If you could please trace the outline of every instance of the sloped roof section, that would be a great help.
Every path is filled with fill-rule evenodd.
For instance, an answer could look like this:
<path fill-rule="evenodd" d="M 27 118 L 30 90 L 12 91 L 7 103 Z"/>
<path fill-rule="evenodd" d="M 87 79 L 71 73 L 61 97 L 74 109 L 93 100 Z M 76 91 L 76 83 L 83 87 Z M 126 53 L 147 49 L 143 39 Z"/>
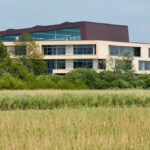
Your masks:
<path fill-rule="evenodd" d="M 0 32 L 1 37 L 2 36 L 19 35 L 23 33 L 24 32 L 32 33 L 35 32 L 49 31 L 54 30 L 63 29 L 75 27 L 80 27 L 81 31 L 81 39 L 84 40 L 97 40 L 114 41 L 125 42 L 129 42 L 129 39 L 128 26 L 120 25 L 107 24 L 101 23 L 90 22 L 84 21 L 80 21 L 82 22 L 65 22 L 61 24 L 45 26 L 38 25 L 30 28 L 18 29 L 10 29 L 3 31 Z"/>

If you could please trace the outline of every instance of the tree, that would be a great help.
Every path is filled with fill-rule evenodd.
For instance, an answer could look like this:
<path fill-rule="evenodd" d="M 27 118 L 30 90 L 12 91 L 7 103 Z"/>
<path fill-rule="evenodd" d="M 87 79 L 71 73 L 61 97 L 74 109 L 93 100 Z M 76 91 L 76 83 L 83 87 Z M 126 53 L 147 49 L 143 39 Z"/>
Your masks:
<path fill-rule="evenodd" d="M 5 48 L 3 43 L 2 42 L 1 40 L 0 42 L 0 76 L 1 76 L 8 73 L 12 75 L 14 77 L 25 80 L 31 80 L 29 79 L 33 78 L 33 74 L 30 74 L 27 70 L 26 66 L 23 66 L 21 62 L 17 60 L 11 59 L 7 52 L 6 48 Z"/>
<path fill-rule="evenodd" d="M 129 53 L 124 53 L 121 57 L 120 59 L 116 60 L 115 61 L 115 71 L 120 72 L 124 74 L 129 74 L 134 73 L 133 64 L 133 57 L 128 54 Z"/>
<path fill-rule="evenodd" d="M 2 59 L 8 56 L 8 54 L 6 48 L 5 49 L 4 45 L 0 39 L 0 59 Z"/>
<path fill-rule="evenodd" d="M 39 45 L 36 43 L 35 42 L 31 36 L 31 35 L 27 33 L 23 33 L 19 38 L 17 42 L 15 42 L 15 49 L 14 53 L 17 58 L 21 61 L 23 65 L 27 66 L 29 72 L 30 72 L 36 75 L 39 75 L 44 73 L 46 69 L 46 65 L 44 59 L 43 61 L 43 56 L 41 52 L 40 51 Z"/>

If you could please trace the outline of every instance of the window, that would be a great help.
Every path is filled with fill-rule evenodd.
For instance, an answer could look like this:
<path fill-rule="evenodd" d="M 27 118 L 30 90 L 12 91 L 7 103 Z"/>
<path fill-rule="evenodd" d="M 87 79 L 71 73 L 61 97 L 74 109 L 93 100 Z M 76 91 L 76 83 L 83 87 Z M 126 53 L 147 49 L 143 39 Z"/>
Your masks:
<path fill-rule="evenodd" d="M 139 70 L 143 70 L 143 61 L 139 61 Z"/>
<path fill-rule="evenodd" d="M 44 45 L 43 48 L 43 54 L 46 55 L 65 55 L 66 51 L 66 46 L 64 45 Z"/>
<path fill-rule="evenodd" d="M 139 47 L 135 47 L 133 48 L 134 52 L 134 56 L 139 57 L 141 56 L 141 48 Z"/>
<path fill-rule="evenodd" d="M 15 47 L 13 46 L 5 46 L 6 49 L 8 54 L 13 54 L 14 53 Z"/>
<path fill-rule="evenodd" d="M 46 74 L 52 74 L 53 69 L 65 69 L 66 67 L 66 61 L 63 59 L 59 60 L 45 60 L 46 62 L 47 69 L 46 70 Z"/>
<path fill-rule="evenodd" d="M 117 46 L 111 46 L 109 47 L 110 55 L 113 56 L 121 56 L 125 54 L 123 53 L 128 53 L 131 57 L 133 54 L 133 48 L 131 47 Z"/>
<path fill-rule="evenodd" d="M 30 34 L 35 41 L 43 41 L 58 40 L 81 40 L 81 34 L 80 27 L 73 27 L 71 28 L 62 29 L 54 30 L 46 31 L 36 32 L 30 33 Z M 1 37 L 2 41 L 16 41 L 18 36 L 20 35 L 13 35 L 11 36 L 3 36 Z"/>
<path fill-rule="evenodd" d="M 73 46 L 74 54 L 78 55 L 87 54 L 96 54 L 96 45 L 75 45 Z"/>
<path fill-rule="evenodd" d="M 132 61 L 130 60 L 126 60 L 118 59 L 120 60 L 115 60 L 115 69 L 120 69 L 127 70 L 131 70 L 133 66 L 132 65 Z"/>
<path fill-rule="evenodd" d="M 150 61 L 139 61 L 139 70 L 145 70 L 150 71 Z"/>
<path fill-rule="evenodd" d="M 20 45 L 22 46 L 15 46 L 14 52 L 15 50 L 15 55 L 26 55 L 26 46 L 24 45 Z"/>
<path fill-rule="evenodd" d="M 121 56 L 125 54 L 126 53 L 130 55 L 128 56 L 133 56 L 140 57 L 141 55 L 141 48 L 139 47 L 133 47 L 119 46 L 111 46 L 109 47 L 110 55 L 113 56 Z"/>
<path fill-rule="evenodd" d="M 55 60 L 54 63 L 55 61 L 54 69 L 65 69 L 65 60 Z"/>
<path fill-rule="evenodd" d="M 145 61 L 144 64 L 144 70 L 150 70 L 150 61 Z"/>
<path fill-rule="evenodd" d="M 91 59 L 75 59 L 74 62 L 74 68 L 78 68 L 82 67 L 92 69 L 93 67 L 93 60 Z"/>
<path fill-rule="evenodd" d="M 150 58 L 150 47 L 148 50 L 148 55 Z"/>
<path fill-rule="evenodd" d="M 99 59 L 98 62 L 98 68 L 101 69 L 106 69 L 106 60 L 104 59 Z"/>

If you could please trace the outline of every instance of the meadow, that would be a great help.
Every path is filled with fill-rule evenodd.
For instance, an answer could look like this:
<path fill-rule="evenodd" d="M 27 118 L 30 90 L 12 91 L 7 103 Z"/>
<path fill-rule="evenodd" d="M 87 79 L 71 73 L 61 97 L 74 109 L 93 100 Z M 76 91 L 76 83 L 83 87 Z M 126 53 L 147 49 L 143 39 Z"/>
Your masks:
<path fill-rule="evenodd" d="M 150 105 L 150 91 L 148 90 L 19 90 L 15 90 L 9 91 L 5 90 L 0 92 L 0 110 L 16 110 L 21 109 L 19 110 L 35 109 L 39 110 L 48 109 L 69 108 L 91 107 L 117 107 L 115 106 L 124 107 L 129 107 L 133 106 L 144 107 L 149 107 Z"/>
<path fill-rule="evenodd" d="M 0 92 L 0 150 L 66 150 L 150 150 L 150 111 L 149 107 L 150 103 L 150 91 L 148 90 L 97 90 L 83 90 L 79 91 L 65 90 L 17 90 L 11 91 L 5 90 Z"/>
<path fill-rule="evenodd" d="M 0 111 L 0 149 L 3 150 L 68 150 L 150 150 L 150 108 L 139 108 L 135 107 L 129 108 L 117 108 L 86 108 L 72 109 L 64 108 L 66 109 L 47 110 L 37 111 L 39 110 L 13 111 Z"/>

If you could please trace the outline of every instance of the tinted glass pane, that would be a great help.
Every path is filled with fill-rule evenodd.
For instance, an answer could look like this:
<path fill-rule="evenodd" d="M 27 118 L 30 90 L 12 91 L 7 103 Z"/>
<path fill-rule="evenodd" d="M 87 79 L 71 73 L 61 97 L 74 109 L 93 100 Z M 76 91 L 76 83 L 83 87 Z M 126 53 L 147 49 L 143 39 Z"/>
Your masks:
<path fill-rule="evenodd" d="M 81 67 L 92 69 L 93 67 L 93 60 L 91 59 L 77 59 L 75 60 L 74 61 L 74 68 L 83 68 Z"/>
<path fill-rule="evenodd" d="M 130 56 L 134 55 L 133 54 L 133 48 L 131 47 L 117 46 L 110 46 L 109 49 L 110 55 L 113 56 L 121 56 L 125 54 L 126 53 Z"/>
<path fill-rule="evenodd" d="M 66 63 L 64 59 L 60 60 L 45 60 L 46 62 L 46 66 L 47 66 L 46 70 L 46 74 L 51 74 L 54 68 L 55 69 L 65 69 L 66 67 Z"/>
<path fill-rule="evenodd" d="M 75 45 L 73 46 L 74 54 L 80 55 L 83 54 L 95 54 L 95 45 Z"/>
<path fill-rule="evenodd" d="M 64 45 L 44 45 L 43 48 L 43 54 L 46 55 L 65 55 L 66 51 L 66 46 Z"/>
<path fill-rule="evenodd" d="M 56 30 L 48 31 L 37 32 L 31 33 L 30 34 L 36 42 L 37 41 L 42 41 L 57 40 L 81 40 L 81 34 L 80 27 L 76 27 L 72 28 L 69 28 Z M 16 40 L 19 35 L 14 35 L 12 36 L 3 36 L 1 37 L 2 41 L 16 41 Z"/>
<path fill-rule="evenodd" d="M 139 61 L 139 70 L 142 70 L 142 61 Z"/>

